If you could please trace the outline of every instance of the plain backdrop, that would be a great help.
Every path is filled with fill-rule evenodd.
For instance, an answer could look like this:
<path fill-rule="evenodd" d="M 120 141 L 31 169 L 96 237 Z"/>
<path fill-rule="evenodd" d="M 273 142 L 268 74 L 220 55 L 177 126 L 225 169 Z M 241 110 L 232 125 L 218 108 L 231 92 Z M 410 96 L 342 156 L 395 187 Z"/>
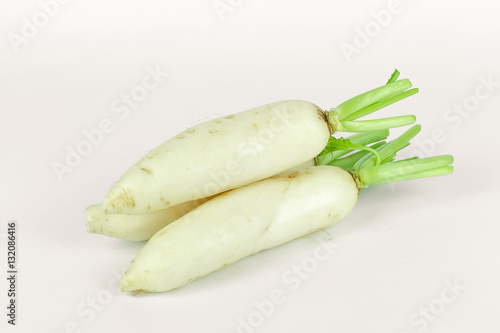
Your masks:
<path fill-rule="evenodd" d="M 58 0 L 23 1 L 5 0 L 0 3 L 0 204 L 0 276 L 7 276 L 7 221 L 16 220 L 18 225 L 17 327 L 7 325 L 7 280 L 0 278 L 1 332 L 125 332 L 359 332 L 386 333 L 499 331 L 500 294 L 498 162 L 498 123 L 500 119 L 500 25 L 497 2 L 488 0 L 466 1 L 395 0 L 357 1 L 286 1 L 206 0 L 202 1 Z M 378 116 L 415 114 L 423 130 L 398 157 L 454 154 L 455 173 L 450 176 L 372 187 L 362 192 L 357 207 L 344 221 L 330 228 L 248 258 L 172 292 L 135 297 L 118 291 L 118 279 L 145 242 L 134 243 L 86 233 L 84 214 L 86 206 L 102 201 L 113 182 L 132 164 L 162 141 L 201 121 L 282 99 L 304 99 L 328 109 L 355 95 L 385 83 L 395 67 L 421 91 L 416 95 L 380 112 Z M 146 77 L 154 72 L 158 81 L 149 81 L 151 90 L 141 88 Z M 326 243 L 334 249 L 316 258 Z M 67 157 L 79 148 L 85 156 Z M 94 143 L 89 145 L 88 134 L 94 132 Z M 125 104 L 125 99 L 134 93 L 135 99 Z M 405 130 L 395 129 L 391 138 Z"/>

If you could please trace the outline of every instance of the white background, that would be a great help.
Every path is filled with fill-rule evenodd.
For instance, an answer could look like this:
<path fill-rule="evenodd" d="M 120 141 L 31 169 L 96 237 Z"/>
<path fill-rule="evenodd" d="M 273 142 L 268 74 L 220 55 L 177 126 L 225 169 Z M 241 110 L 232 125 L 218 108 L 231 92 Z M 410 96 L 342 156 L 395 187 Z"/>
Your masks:
<path fill-rule="evenodd" d="M 464 1 L 431 1 L 401 0 L 395 11 L 388 1 L 222 1 L 232 9 L 218 14 L 213 0 L 197 1 L 68 1 L 52 7 L 53 15 L 47 19 L 38 1 L 5 0 L 0 3 L 0 60 L 1 248 L 0 267 L 6 272 L 6 222 L 18 220 L 18 326 L 12 327 L 6 323 L 7 279 L 0 278 L 1 327 L 9 332 L 138 332 L 408 332 L 499 332 L 500 290 L 498 195 L 498 124 L 500 120 L 500 25 L 497 2 L 488 0 Z M 377 115 L 415 114 L 423 128 L 416 140 L 398 156 L 454 154 L 455 173 L 450 176 L 375 187 L 363 191 L 356 208 L 343 222 L 326 230 L 330 235 L 315 234 L 253 256 L 173 292 L 136 297 L 116 291 L 118 278 L 144 243 L 134 243 L 86 233 L 84 214 L 86 206 L 102 201 L 110 186 L 128 167 L 156 145 L 197 122 L 283 99 L 304 99 L 328 109 L 361 92 L 382 85 L 396 67 L 420 89 L 420 93 L 381 112 Z M 53 163 L 65 164 L 66 153 L 85 140 L 84 132 L 94 129 L 107 117 L 113 127 L 72 170 L 57 178 Z M 126 115 L 114 112 L 112 104 L 141 84 L 149 68 L 158 68 L 169 75 Z M 337 246 L 327 260 L 314 262 L 314 252 L 325 240 L 329 236 Z M 306 263 L 310 272 L 299 280 L 298 288 L 282 277 Z M 283 302 L 261 311 L 256 304 L 267 304 L 273 289 L 283 293 Z M 29 33 L 27 26 L 35 17 L 40 27 Z M 462 287 L 453 294 L 449 283 Z M 346 55 L 346 44 L 357 51 Z M 12 43 L 13 37 L 24 38 L 20 44 Z M 428 317 L 420 315 L 430 307 Z"/>

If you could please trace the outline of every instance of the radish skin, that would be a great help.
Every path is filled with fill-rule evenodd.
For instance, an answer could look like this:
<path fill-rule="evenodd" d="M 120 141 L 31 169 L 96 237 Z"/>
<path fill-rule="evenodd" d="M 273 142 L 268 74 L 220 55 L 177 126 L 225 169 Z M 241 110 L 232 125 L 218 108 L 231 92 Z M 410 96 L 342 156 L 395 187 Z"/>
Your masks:
<path fill-rule="evenodd" d="M 113 187 L 103 202 L 105 213 L 142 214 L 216 194 L 272 176 L 312 159 L 323 150 L 331 134 L 324 112 L 313 103 L 295 100 L 268 104 L 243 112 L 202 123 L 190 128 L 155 148 L 125 173 Z M 289 151 L 293 145 L 293 154 Z"/>
<path fill-rule="evenodd" d="M 334 224 L 344 218 L 355 206 L 358 196 L 358 187 L 351 174 L 338 167 L 318 166 L 285 175 L 272 177 L 222 194 L 207 202 L 164 228 L 153 236 L 137 256 L 121 281 L 121 290 L 135 292 L 161 292 L 180 287 L 198 278 L 260 251 L 271 248 Z"/>
<path fill-rule="evenodd" d="M 132 215 L 126 214 L 108 214 L 104 213 L 102 203 L 88 207 L 86 211 L 86 217 L 87 231 L 90 233 L 100 234 L 120 239 L 132 241 L 143 241 L 148 240 L 157 232 L 167 225 L 173 222 L 213 197 L 208 197 L 149 213 Z"/>

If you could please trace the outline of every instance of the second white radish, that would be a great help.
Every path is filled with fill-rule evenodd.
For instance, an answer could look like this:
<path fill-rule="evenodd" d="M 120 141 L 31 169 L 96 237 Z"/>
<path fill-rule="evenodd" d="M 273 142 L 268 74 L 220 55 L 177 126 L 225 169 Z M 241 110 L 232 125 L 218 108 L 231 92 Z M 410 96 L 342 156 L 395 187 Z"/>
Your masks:
<path fill-rule="evenodd" d="M 252 254 L 276 246 L 333 224 L 346 216 L 357 203 L 358 189 L 351 175 L 340 168 L 327 166 L 319 166 L 288 174 L 267 179 L 220 195 L 167 226 L 152 237 L 136 258 L 121 281 L 122 291 L 145 292 L 156 292 L 167 291 L 184 285 L 198 278 Z"/>

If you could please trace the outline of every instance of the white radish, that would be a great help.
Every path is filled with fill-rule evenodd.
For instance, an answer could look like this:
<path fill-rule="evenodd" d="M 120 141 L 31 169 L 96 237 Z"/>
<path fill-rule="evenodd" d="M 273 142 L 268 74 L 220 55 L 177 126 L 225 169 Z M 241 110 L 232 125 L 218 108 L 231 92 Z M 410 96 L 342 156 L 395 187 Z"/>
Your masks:
<path fill-rule="evenodd" d="M 208 200 L 213 197 L 208 197 L 148 213 L 131 215 L 127 214 L 108 214 L 104 213 L 102 203 L 88 207 L 86 210 L 86 217 L 87 231 L 90 233 L 100 234 L 120 239 L 135 241 L 143 241 L 148 240 L 157 232 L 167 225 L 173 222 Z"/>
<path fill-rule="evenodd" d="M 357 201 L 359 190 L 373 184 L 377 184 L 450 174 L 454 170 L 450 165 L 454 159 L 450 156 L 443 156 L 400 161 L 382 165 L 375 165 L 370 157 L 364 156 L 355 170 L 350 172 L 338 167 L 325 165 L 312 167 L 302 170 L 269 178 L 220 194 L 167 226 L 154 235 L 139 253 L 120 282 L 122 291 L 141 292 L 161 292 L 177 288 L 248 256 L 263 250 L 274 247 L 320 229 L 330 226 L 344 218 L 353 208 Z M 414 126 L 400 137 L 377 149 L 384 160 L 406 145 L 411 138 L 420 130 L 420 126 Z"/>
<path fill-rule="evenodd" d="M 282 176 L 276 176 L 217 196 L 163 229 L 153 236 L 137 256 L 121 281 L 122 291 L 143 292 L 156 292 L 167 291 L 184 285 L 247 256 L 278 245 L 338 222 L 349 213 L 356 203 L 358 192 L 355 182 L 350 174 L 338 167 L 319 166 Z"/>
<path fill-rule="evenodd" d="M 323 150 L 331 134 L 335 131 L 365 132 L 412 124 L 415 120 L 415 116 L 406 116 L 364 121 L 352 121 L 415 93 L 416 89 L 406 90 L 412 86 L 408 78 L 390 83 L 346 101 L 334 110 L 326 112 L 313 103 L 297 100 L 272 103 L 239 113 L 206 122 L 195 126 L 170 139 L 151 151 L 127 171 L 111 189 L 103 202 L 105 212 L 112 213 L 141 214 L 165 208 L 219 193 L 251 183 L 285 171 L 300 164 L 311 160 Z"/>
<path fill-rule="evenodd" d="M 274 175 L 313 158 L 323 150 L 331 134 L 324 115 L 320 108 L 311 103 L 300 101 L 288 101 L 266 105 L 240 113 L 199 124 L 179 134 L 151 151 L 121 177 L 104 200 L 105 211 L 109 213 L 121 213 L 138 214 L 160 209 L 212 195 Z M 293 153 L 286 153 L 292 141 L 294 149 Z"/>

